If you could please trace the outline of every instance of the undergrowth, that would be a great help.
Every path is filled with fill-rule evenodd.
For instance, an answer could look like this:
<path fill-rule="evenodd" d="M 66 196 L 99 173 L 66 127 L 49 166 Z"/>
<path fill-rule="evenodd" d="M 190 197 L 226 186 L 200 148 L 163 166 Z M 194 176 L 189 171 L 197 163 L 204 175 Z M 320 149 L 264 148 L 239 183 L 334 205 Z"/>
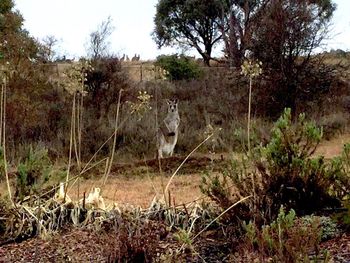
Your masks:
<path fill-rule="evenodd" d="M 270 139 L 266 145 L 261 144 L 254 147 L 250 153 L 233 158 L 231 164 L 220 174 L 213 175 L 209 173 L 203 176 L 201 190 L 224 210 L 242 198 L 250 195 L 254 196 L 228 211 L 219 221 L 226 229 L 225 235 L 233 241 L 239 239 L 247 233 L 251 251 L 257 251 L 260 256 L 265 259 L 272 258 L 279 262 L 295 262 L 307 259 L 311 251 L 318 251 L 317 247 L 320 241 L 336 234 L 335 227 L 330 222 L 326 223 L 325 219 L 312 216 L 304 219 L 298 218 L 305 215 L 333 213 L 339 209 L 344 209 L 342 223 L 348 216 L 348 204 L 350 188 L 349 179 L 349 160 L 350 146 L 346 144 L 342 155 L 328 161 L 322 156 L 314 156 L 315 151 L 322 137 L 322 129 L 317 127 L 315 123 L 307 121 L 302 113 L 294 124 L 293 124 L 290 110 L 286 109 L 284 113 L 274 125 Z"/>
<path fill-rule="evenodd" d="M 27 196 L 33 195 L 38 193 L 41 188 L 49 179 L 51 174 L 52 168 L 51 160 L 49 158 L 47 149 L 38 147 L 34 149 L 33 147 L 29 147 L 27 151 L 26 155 L 20 162 L 17 167 L 16 187 L 15 197 L 19 200 L 23 200 Z"/>

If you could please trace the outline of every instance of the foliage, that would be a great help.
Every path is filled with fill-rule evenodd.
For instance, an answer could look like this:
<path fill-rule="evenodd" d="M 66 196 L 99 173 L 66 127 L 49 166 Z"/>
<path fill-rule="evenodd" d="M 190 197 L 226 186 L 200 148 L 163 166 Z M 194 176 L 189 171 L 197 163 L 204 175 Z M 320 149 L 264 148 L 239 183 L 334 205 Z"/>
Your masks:
<path fill-rule="evenodd" d="M 38 148 L 34 149 L 31 146 L 28 150 L 27 154 L 24 158 L 19 164 L 17 168 L 16 192 L 15 194 L 17 199 L 21 200 L 25 197 L 29 195 L 37 193 L 37 192 L 43 184 L 49 180 L 51 171 L 51 162 L 48 156 L 47 149 L 43 148 Z"/>
<path fill-rule="evenodd" d="M 317 157 L 313 158 L 313 154 L 322 136 L 322 130 L 316 127 L 314 123 L 307 122 L 304 115 L 300 115 L 296 124 L 292 125 L 290 109 L 286 109 L 280 119 L 275 123 L 269 143 L 265 146 L 258 146 L 252 150 L 251 157 L 242 157 L 242 161 L 233 160 L 231 167 L 220 176 L 208 176 L 203 179 L 202 190 L 224 209 L 245 196 L 253 194 L 251 201 L 246 202 L 233 209 L 228 216 L 233 220 L 254 220 L 258 225 L 275 219 L 281 206 L 287 209 L 294 209 L 298 215 L 309 214 L 319 211 L 324 208 L 329 207 L 340 206 L 340 201 L 344 196 L 342 188 L 338 186 L 342 177 L 339 162 L 326 163 L 323 157 Z"/>
<path fill-rule="evenodd" d="M 302 224 L 311 224 L 316 221 L 318 221 L 320 225 L 320 231 L 321 229 L 320 237 L 322 241 L 328 240 L 334 238 L 338 235 L 340 234 L 340 229 L 339 231 L 337 224 L 330 217 L 324 216 L 319 216 L 309 215 L 311 216 L 307 216 L 300 218 Z"/>
<path fill-rule="evenodd" d="M 245 60 L 241 66 L 241 72 L 243 75 L 248 76 L 252 78 L 256 77 L 262 74 L 262 70 L 261 65 L 262 67 L 262 62 L 256 62 L 249 60 Z"/>
<path fill-rule="evenodd" d="M 350 144 L 348 143 L 344 145 L 343 150 L 340 156 L 338 157 L 333 158 L 331 162 L 332 167 L 337 170 L 337 171 L 336 175 L 332 178 L 334 182 L 332 189 L 333 192 L 339 199 L 348 201 L 350 197 Z"/>
<path fill-rule="evenodd" d="M 85 83 L 88 94 L 86 100 L 86 106 L 91 109 L 91 114 L 94 114 L 97 119 L 100 119 L 108 114 L 112 106 L 116 103 L 120 89 L 128 90 L 129 85 L 126 74 L 122 70 L 121 64 L 118 58 L 114 57 L 107 57 L 91 61 L 92 68 L 86 72 L 87 74 Z"/>
<path fill-rule="evenodd" d="M 137 97 L 138 101 L 136 102 L 129 102 L 130 109 L 130 113 L 138 115 L 138 120 L 141 120 L 144 115 L 147 111 L 151 110 L 152 108 L 150 105 L 150 101 L 152 97 L 152 96 L 147 93 L 147 91 L 139 91 L 139 93 Z"/>
<path fill-rule="evenodd" d="M 34 38 L 30 37 L 27 31 L 23 30 L 23 19 L 19 12 L 14 10 L 14 2 L 11 0 L 5 0 L 0 2 L 0 51 L 7 68 L 11 73 L 7 81 L 6 115 L 7 143 L 15 147 L 9 147 L 7 152 L 9 156 L 19 157 L 15 148 L 22 144 L 28 144 L 33 143 L 39 139 L 46 140 L 55 136 L 59 133 L 56 127 L 63 127 L 64 119 L 64 98 L 53 86 L 47 73 L 51 65 L 42 65 L 41 51 L 41 47 Z M 57 116 L 58 110 L 61 115 Z"/>
<path fill-rule="evenodd" d="M 345 229 L 350 229 L 350 144 L 348 143 L 344 145 L 344 147 L 341 156 L 337 157 L 332 160 L 333 165 L 339 169 L 339 172 L 332 190 L 343 200 L 342 202 L 344 210 L 341 212 L 337 213 L 336 217 L 340 223 L 344 226 Z"/>
<path fill-rule="evenodd" d="M 209 60 L 210 60 L 213 47 L 221 40 L 221 34 L 219 24 L 219 22 L 222 16 L 222 11 L 225 6 L 221 0 L 208 0 L 204 1 L 200 0 L 188 1 L 183 0 L 179 1 L 171 0 L 159 0 L 156 9 L 156 14 L 154 19 L 155 27 L 153 34 L 155 41 L 159 47 L 177 44 L 196 49 L 203 58 L 206 65 L 209 65 Z"/>
<path fill-rule="evenodd" d="M 87 75 L 87 72 L 91 71 L 92 69 L 89 61 L 85 60 L 80 60 L 79 62 L 69 67 L 64 71 L 61 84 L 67 92 L 71 95 L 75 93 L 79 93 L 85 95 L 86 91 L 84 90 L 85 88 L 85 83 Z"/>
<path fill-rule="evenodd" d="M 245 225 L 246 235 L 247 241 L 251 248 L 259 251 L 260 260 L 264 261 L 268 258 L 272 259 L 273 262 L 300 262 L 309 261 L 309 254 L 310 250 L 314 250 L 319 251 L 318 246 L 321 239 L 321 229 L 319 220 L 312 218 L 307 221 L 296 218 L 295 210 L 291 210 L 286 214 L 285 210 L 282 206 L 277 217 L 271 224 L 263 226 L 262 228 L 257 227 L 252 221 Z"/>
<path fill-rule="evenodd" d="M 174 234 L 174 238 L 181 244 L 186 248 L 184 249 L 193 249 L 192 246 L 193 246 L 191 238 L 189 233 L 186 231 L 182 229 L 180 229 Z"/>
<path fill-rule="evenodd" d="M 250 153 L 250 142 L 251 144 L 250 137 L 250 128 L 251 112 L 251 108 L 252 88 L 252 84 L 253 78 L 257 77 L 262 74 L 261 62 L 256 62 L 249 60 L 245 60 L 241 66 L 241 74 L 242 74 L 249 77 L 249 87 L 248 106 L 248 112 L 247 131 L 248 150 Z"/>
<path fill-rule="evenodd" d="M 201 76 L 202 72 L 198 64 L 189 58 L 183 55 L 178 56 L 177 53 L 173 55 L 164 55 L 157 57 L 157 61 L 156 61 L 155 65 L 160 67 L 165 70 L 166 74 L 165 75 L 167 79 L 172 80 L 187 80 L 199 78 Z"/>
<path fill-rule="evenodd" d="M 0 4 L 0 51 L 5 61 L 10 62 L 13 68 L 17 70 L 21 69 L 31 63 L 30 59 L 31 60 L 35 60 L 37 57 L 39 46 L 35 39 L 29 36 L 28 32 L 22 28 L 24 19 L 19 12 L 14 10 L 14 0 L 3 0 Z"/>
<path fill-rule="evenodd" d="M 264 14 L 255 26 L 254 39 L 252 42 L 251 49 L 255 58 L 263 62 L 264 65 L 271 70 L 269 77 L 274 79 L 275 87 L 274 86 L 276 100 L 281 103 L 279 109 L 286 107 L 292 108 L 292 114 L 296 114 L 296 102 L 300 98 L 300 94 L 308 94 L 303 90 L 308 86 L 304 85 L 308 79 L 312 79 L 322 71 L 322 67 L 312 67 L 312 65 L 317 59 L 310 55 L 322 44 L 322 41 L 326 38 L 331 17 L 335 9 L 335 5 L 329 0 L 306 1 L 300 0 L 295 1 L 287 0 L 281 1 L 270 1 L 266 6 Z"/>

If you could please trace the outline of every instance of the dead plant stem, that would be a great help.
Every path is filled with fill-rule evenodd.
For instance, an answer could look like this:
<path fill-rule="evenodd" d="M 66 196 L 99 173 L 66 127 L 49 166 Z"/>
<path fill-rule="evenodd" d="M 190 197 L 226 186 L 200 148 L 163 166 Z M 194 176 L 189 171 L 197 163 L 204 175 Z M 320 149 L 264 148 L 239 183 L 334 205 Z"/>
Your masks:
<path fill-rule="evenodd" d="M 66 196 L 68 186 L 69 178 L 69 176 L 71 164 L 72 155 L 73 139 L 74 134 L 73 133 L 74 123 L 73 125 L 74 120 L 75 110 L 75 96 L 73 97 L 72 108 L 71 121 L 70 138 L 69 156 L 67 170 L 66 179 L 65 192 L 64 201 Z"/>
<path fill-rule="evenodd" d="M 233 204 L 219 215 L 214 219 L 205 227 L 190 240 L 193 241 L 199 236 L 211 225 L 217 220 L 221 217 L 231 209 L 237 205 L 252 197 L 252 195 L 248 195 L 250 196 L 245 197 Z"/>
<path fill-rule="evenodd" d="M 114 136 L 112 148 L 111 155 L 108 163 L 108 167 L 103 184 L 104 186 L 105 184 L 107 179 L 110 173 L 112 166 L 114 158 L 115 151 L 116 145 L 117 135 L 119 116 L 121 100 L 121 96 L 123 89 L 120 89 L 118 97 L 117 109 L 115 121 Z"/>
<path fill-rule="evenodd" d="M 172 175 L 169 180 L 165 188 L 164 193 L 164 201 L 166 201 L 166 194 L 171 183 L 173 179 L 177 173 L 188 159 L 194 152 L 208 140 L 214 135 L 212 134 L 206 137 L 208 138 L 205 139 L 192 150 L 186 157 L 183 161 L 178 167 Z"/>
<path fill-rule="evenodd" d="M 248 113 L 247 130 L 247 135 L 248 151 L 249 156 L 250 154 L 251 147 L 250 142 L 250 129 L 251 113 L 251 103 L 252 87 L 252 76 L 250 76 L 249 85 L 249 90 Z"/>
<path fill-rule="evenodd" d="M 14 203 L 12 199 L 11 187 L 10 186 L 8 171 L 7 167 L 6 148 L 6 103 L 6 87 L 7 83 L 6 76 L 4 76 L 3 81 L 5 83 L 3 83 L 2 110 L 3 118 L 2 125 L 1 130 L 2 128 L 2 136 L 3 142 L 2 140 L 3 153 L 4 165 L 4 169 L 6 180 L 9 197 L 12 206 L 14 206 Z"/>

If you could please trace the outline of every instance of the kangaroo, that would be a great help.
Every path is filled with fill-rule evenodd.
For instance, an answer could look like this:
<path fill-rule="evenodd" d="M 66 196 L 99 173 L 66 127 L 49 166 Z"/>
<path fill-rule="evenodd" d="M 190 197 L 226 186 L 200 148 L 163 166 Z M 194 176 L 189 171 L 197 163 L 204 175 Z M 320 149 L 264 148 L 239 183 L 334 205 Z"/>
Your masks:
<path fill-rule="evenodd" d="M 159 159 L 163 158 L 163 153 L 172 156 L 175 146 L 177 142 L 178 134 L 178 128 L 180 121 L 178 110 L 178 102 L 177 98 L 172 100 L 167 100 L 168 108 L 166 117 L 160 125 L 157 132 L 157 141 L 158 157 Z"/>

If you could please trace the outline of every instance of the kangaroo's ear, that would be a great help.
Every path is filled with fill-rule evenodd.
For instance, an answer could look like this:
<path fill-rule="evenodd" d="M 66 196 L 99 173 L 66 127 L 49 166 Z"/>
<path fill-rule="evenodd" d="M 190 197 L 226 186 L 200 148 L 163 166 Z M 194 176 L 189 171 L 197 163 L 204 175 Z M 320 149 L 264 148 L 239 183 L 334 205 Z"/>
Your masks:
<path fill-rule="evenodd" d="M 171 104 L 171 100 L 167 99 L 166 100 L 167 104 L 170 105 Z"/>
<path fill-rule="evenodd" d="M 179 103 L 178 102 L 178 99 L 176 97 L 174 100 L 175 104 Z"/>

